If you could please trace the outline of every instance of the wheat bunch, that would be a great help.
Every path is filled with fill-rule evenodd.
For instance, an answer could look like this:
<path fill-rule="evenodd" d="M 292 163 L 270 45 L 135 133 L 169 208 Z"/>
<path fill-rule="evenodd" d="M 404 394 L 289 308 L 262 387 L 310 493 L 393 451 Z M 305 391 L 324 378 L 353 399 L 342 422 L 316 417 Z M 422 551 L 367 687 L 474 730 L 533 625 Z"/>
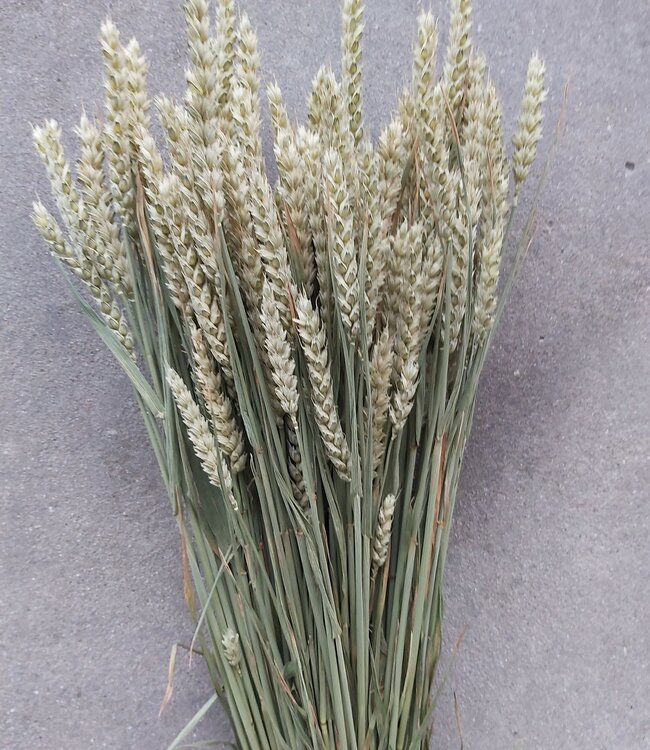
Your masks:
<path fill-rule="evenodd" d="M 530 219 L 503 284 L 499 284 L 513 211 L 533 164 L 541 134 L 545 66 L 536 54 L 531 59 L 509 160 L 499 100 L 485 61 L 471 41 L 471 0 L 453 0 L 448 49 L 437 77 L 438 29 L 430 12 L 418 16 L 412 82 L 375 144 L 365 135 L 362 84 L 363 3 L 344 1 L 340 77 L 324 66 L 313 81 L 305 124 L 292 123 L 276 83 L 266 90 L 279 180 L 273 185 L 262 148 L 259 44 L 248 17 L 237 19 L 232 0 L 218 0 L 215 26 L 209 0 L 185 0 L 189 58 L 183 99 L 155 98 L 165 142 L 159 145 L 151 132 L 146 63 L 135 41 L 123 45 L 113 23 L 102 25 L 101 43 L 106 69 L 104 125 L 81 115 L 79 157 L 74 171 L 64 154 L 59 126 L 52 120 L 34 129 L 34 141 L 50 179 L 61 222 L 38 200 L 33 221 L 55 257 L 86 286 L 99 311 L 72 285 L 81 306 L 134 385 L 183 539 L 185 571 L 194 587 L 185 591 L 215 691 L 200 714 L 222 698 L 241 748 L 425 748 L 431 731 L 431 687 L 440 650 L 444 564 L 463 453 L 472 422 L 478 379 L 501 311 L 530 242 Z"/>

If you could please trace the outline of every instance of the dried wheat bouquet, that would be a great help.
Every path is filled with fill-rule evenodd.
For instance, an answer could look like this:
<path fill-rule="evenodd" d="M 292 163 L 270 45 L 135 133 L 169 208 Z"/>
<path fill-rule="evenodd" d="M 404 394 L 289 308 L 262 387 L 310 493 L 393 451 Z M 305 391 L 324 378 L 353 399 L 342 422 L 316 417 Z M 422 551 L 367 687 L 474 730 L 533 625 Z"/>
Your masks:
<path fill-rule="evenodd" d="M 525 254 L 529 233 L 525 231 L 499 298 L 497 292 L 504 240 L 541 136 L 544 66 L 535 54 L 530 61 L 510 159 L 506 152 L 500 103 L 483 58 L 470 43 L 470 1 L 453 0 L 448 48 L 437 73 L 438 28 L 430 12 L 418 15 L 412 82 L 376 144 L 364 132 L 361 77 L 362 1 L 344 0 L 341 74 L 324 65 L 313 82 L 305 124 L 292 123 L 275 83 L 267 91 L 278 179 L 272 185 L 262 147 L 258 42 L 247 16 L 236 17 L 232 0 L 219 0 L 215 29 L 207 0 L 186 0 L 189 58 L 183 102 L 160 96 L 154 103 L 166 139 L 162 149 L 152 136 L 146 65 L 135 39 L 124 47 L 112 22 L 100 30 L 106 69 L 104 122 L 81 116 L 79 158 L 73 171 L 62 150 L 60 128 L 52 120 L 34 129 L 34 141 L 49 174 L 60 219 L 36 202 L 33 220 L 56 258 L 86 285 L 96 309 L 71 285 L 86 313 L 133 383 L 182 535 L 187 600 L 215 689 L 197 719 L 222 698 L 241 749 L 315 748 L 424 748 L 432 732 L 430 691 L 441 648 L 442 579 L 461 462 L 472 421 L 477 384 L 496 321 Z"/>

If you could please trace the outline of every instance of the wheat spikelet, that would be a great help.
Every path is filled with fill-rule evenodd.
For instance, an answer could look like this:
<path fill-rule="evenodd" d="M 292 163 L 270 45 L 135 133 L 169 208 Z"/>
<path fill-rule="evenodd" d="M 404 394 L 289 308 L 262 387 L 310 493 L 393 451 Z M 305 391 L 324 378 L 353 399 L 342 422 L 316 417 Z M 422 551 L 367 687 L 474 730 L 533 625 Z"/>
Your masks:
<path fill-rule="evenodd" d="M 308 298 L 301 291 L 296 299 L 297 324 L 300 338 L 308 367 L 315 421 L 321 435 L 327 456 L 335 467 L 340 477 L 346 481 L 350 481 L 351 475 L 350 451 L 342 427 L 334 398 L 327 344 L 326 334 L 321 322 L 318 310 L 313 308 Z"/>
<path fill-rule="evenodd" d="M 77 277 L 90 284 L 91 276 L 84 262 L 72 249 L 65 239 L 55 219 L 40 201 L 33 202 L 32 219 L 39 232 L 50 248 L 51 252 L 65 264 Z M 94 287 L 90 286 L 92 293 Z"/>
<path fill-rule="evenodd" d="M 387 300 L 386 308 L 391 321 L 396 325 L 399 334 L 401 323 L 406 325 L 404 341 L 408 349 L 412 348 L 410 342 L 418 336 L 418 321 L 414 316 L 421 307 L 421 302 L 419 298 L 418 271 L 422 261 L 422 226 L 420 222 L 416 222 L 410 226 L 405 219 L 398 228 L 392 243 L 392 252 L 389 263 L 389 282 L 386 286 Z"/>
<path fill-rule="evenodd" d="M 185 99 L 185 107 L 188 114 L 187 125 L 192 146 L 191 153 L 195 178 L 195 190 L 198 194 L 207 218 L 216 228 L 222 223 L 224 212 L 223 179 L 220 167 L 222 146 L 220 102 L 223 80 L 218 67 L 219 41 L 210 35 L 209 5 L 205 0 L 186 0 L 185 13 L 190 64 L 186 72 L 187 89 Z"/>
<path fill-rule="evenodd" d="M 180 195 L 185 216 L 185 225 L 190 234 L 195 249 L 211 281 L 218 286 L 219 282 L 219 260 L 218 246 L 212 230 L 207 220 L 196 190 L 188 190 L 181 185 L 180 190 Z"/>
<path fill-rule="evenodd" d="M 197 187 L 201 195 L 202 201 L 216 234 L 225 219 L 225 199 L 223 163 L 223 146 L 221 142 L 216 142 L 206 150 L 206 163 L 207 171 L 197 179 Z"/>
<path fill-rule="evenodd" d="M 434 203 L 436 198 L 431 192 L 431 171 L 436 158 L 440 142 L 445 139 L 444 114 L 439 109 L 439 103 L 434 93 L 436 89 L 435 75 L 436 53 L 438 41 L 437 29 L 433 16 L 428 12 L 421 12 L 418 17 L 418 36 L 414 51 L 413 66 L 413 83 L 417 138 L 416 162 L 418 181 L 417 187 L 419 212 L 426 240 L 434 233 L 436 215 Z"/>
<path fill-rule="evenodd" d="M 226 381 L 230 392 L 234 392 L 234 381 L 225 330 L 223 312 L 215 290 L 207 278 L 204 270 L 195 252 L 192 250 L 181 260 L 181 264 L 190 295 L 190 300 L 197 320 L 203 331 L 210 346 L 210 351 L 219 365 Z"/>
<path fill-rule="evenodd" d="M 397 119 L 403 132 L 404 146 L 406 153 L 409 159 L 414 152 L 417 140 L 418 128 L 415 95 L 410 89 L 404 89 L 398 103 L 398 108 Z M 406 189 L 402 191 L 405 201 L 409 196 L 409 190 Z"/>
<path fill-rule="evenodd" d="M 486 166 L 484 162 L 486 157 L 485 144 L 486 136 L 483 131 L 485 124 L 485 84 L 484 80 L 486 68 L 485 58 L 481 54 L 472 53 L 469 58 L 466 76 L 465 106 L 460 131 L 463 169 L 467 160 L 479 162 L 482 169 Z"/>
<path fill-rule="evenodd" d="M 109 283 L 119 284 L 119 272 L 114 266 L 103 241 L 99 235 L 97 218 L 97 204 L 103 199 L 103 190 L 102 186 L 103 172 L 102 168 L 104 156 L 101 134 L 97 128 L 93 127 L 84 112 L 76 131 L 80 141 L 80 153 L 77 163 L 77 182 L 80 188 L 81 200 L 79 207 L 83 215 L 83 220 L 86 224 L 86 234 L 90 240 L 90 248 L 93 254 L 93 259 L 102 279 Z"/>
<path fill-rule="evenodd" d="M 229 628 L 224 633 L 222 637 L 222 645 L 224 652 L 225 659 L 231 667 L 238 669 L 241 661 L 241 651 L 239 634 L 234 631 L 233 629 Z"/>
<path fill-rule="evenodd" d="M 124 50 L 120 42 L 119 29 L 108 19 L 101 24 L 100 37 L 100 43 L 104 60 L 105 70 L 105 80 L 104 85 L 107 120 L 115 121 L 123 109 L 124 103 L 120 92 L 123 88 L 122 80 L 126 67 Z"/>
<path fill-rule="evenodd" d="M 352 196 L 357 196 L 357 162 L 354 137 L 349 127 L 349 114 L 346 108 L 345 95 L 332 70 L 326 66 L 322 66 L 315 77 L 308 103 L 308 119 L 310 128 L 316 132 L 320 140 L 323 156 L 331 149 L 338 153 L 341 159 L 347 185 Z"/>

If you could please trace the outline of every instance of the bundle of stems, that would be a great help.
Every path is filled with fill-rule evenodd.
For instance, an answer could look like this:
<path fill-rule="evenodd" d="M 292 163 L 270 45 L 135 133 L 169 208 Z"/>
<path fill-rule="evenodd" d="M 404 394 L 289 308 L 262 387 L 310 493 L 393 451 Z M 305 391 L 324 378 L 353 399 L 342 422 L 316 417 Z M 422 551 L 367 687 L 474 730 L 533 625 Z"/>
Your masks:
<path fill-rule="evenodd" d="M 440 76 L 436 74 L 437 25 L 428 11 L 418 15 L 412 82 L 376 144 L 364 132 L 361 80 L 362 1 L 344 0 L 341 75 L 324 65 L 313 82 L 305 125 L 291 123 L 277 84 L 267 90 L 278 178 L 272 186 L 262 150 L 257 38 L 245 14 L 237 19 L 232 0 L 218 0 L 216 31 L 206 0 L 186 0 L 188 49 L 187 91 L 181 104 L 160 96 L 155 103 L 166 140 L 162 153 L 151 134 L 145 63 L 135 39 L 124 46 L 112 22 L 102 25 L 101 43 L 106 65 L 106 116 L 101 124 L 81 115 L 76 175 L 63 154 L 60 129 L 52 120 L 34 129 L 34 141 L 47 169 L 62 224 L 38 201 L 32 218 L 57 259 L 85 284 L 98 309 L 71 285 L 85 313 L 131 379 L 181 533 L 186 597 L 215 690 L 196 720 L 221 697 L 241 748 L 426 748 L 431 732 L 432 684 L 441 649 L 442 580 L 461 463 L 473 416 L 477 384 L 494 329 L 526 250 L 532 224 L 527 225 L 501 294 L 497 296 L 502 250 L 522 184 L 530 172 L 541 133 L 544 66 L 535 54 L 530 61 L 510 159 L 506 152 L 500 103 L 483 58 L 470 43 L 470 0 L 452 0 L 449 43 Z"/>

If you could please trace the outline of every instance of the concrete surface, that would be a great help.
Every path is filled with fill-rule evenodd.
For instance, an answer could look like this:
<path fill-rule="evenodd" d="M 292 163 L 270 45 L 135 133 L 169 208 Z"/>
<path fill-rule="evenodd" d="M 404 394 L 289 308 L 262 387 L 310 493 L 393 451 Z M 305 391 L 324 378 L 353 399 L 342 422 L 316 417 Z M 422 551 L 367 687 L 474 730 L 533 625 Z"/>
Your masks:
<path fill-rule="evenodd" d="M 650 7 L 647 0 L 519 0 L 476 0 L 476 33 L 505 101 L 508 126 L 512 126 L 529 51 L 538 47 L 548 63 L 551 90 L 547 133 L 557 116 L 564 79 L 571 78 L 567 126 L 541 207 L 537 237 L 485 371 L 473 436 L 468 450 L 447 571 L 446 656 L 464 627 L 465 639 L 438 707 L 434 748 L 459 748 L 452 693 L 458 698 L 465 749 L 474 750 L 639 750 L 650 747 L 649 523 L 650 323 L 650 92 L 647 63 L 650 46 Z M 101 63 L 95 36 L 108 11 L 126 35 L 136 34 L 151 61 L 152 91 L 181 92 L 184 48 L 180 0 L 2 0 L 0 60 L 1 414 L 0 747 L 10 750 L 86 750 L 90 747 L 163 749 L 210 692 L 200 665 L 181 662 L 171 707 L 158 719 L 171 644 L 192 637 L 182 598 L 178 536 L 127 382 L 75 307 L 27 218 L 34 191 L 49 192 L 31 145 L 28 123 L 55 116 L 70 134 L 82 102 L 91 112 L 101 105 Z M 336 1 L 242 0 L 260 35 L 265 70 L 277 77 L 296 116 L 304 114 L 304 93 L 321 60 L 336 57 L 339 21 Z M 413 0 L 368 0 L 367 113 L 375 132 L 406 78 L 417 3 Z M 223 716 L 217 711 L 201 727 L 202 738 L 228 736 Z M 446 2 L 433 4 L 446 27 Z"/>

